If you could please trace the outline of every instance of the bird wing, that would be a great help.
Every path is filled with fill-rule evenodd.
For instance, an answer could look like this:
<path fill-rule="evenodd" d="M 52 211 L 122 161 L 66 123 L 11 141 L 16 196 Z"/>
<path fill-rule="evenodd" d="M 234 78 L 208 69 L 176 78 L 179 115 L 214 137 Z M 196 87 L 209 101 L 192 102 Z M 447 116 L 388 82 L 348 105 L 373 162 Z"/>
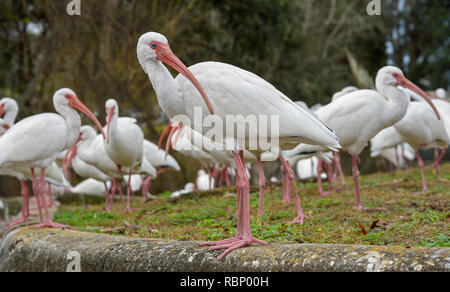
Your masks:
<path fill-rule="evenodd" d="M 56 114 L 47 113 L 33 116 L 25 119 L 15 125 L 0 138 L 0 165 L 5 165 L 28 163 L 50 159 L 55 159 L 64 148 L 66 143 L 67 131 L 67 126 L 64 118 Z"/>
<path fill-rule="evenodd" d="M 181 168 L 177 161 L 170 155 L 168 155 L 166 159 L 165 151 L 161 149 L 155 144 L 147 140 L 144 140 L 144 154 L 147 160 L 155 167 L 170 167 L 176 170 L 180 172 Z"/>
<path fill-rule="evenodd" d="M 195 65 L 189 68 L 203 86 L 212 103 L 217 115 L 223 119 L 228 115 L 236 116 L 241 115 L 245 117 L 266 115 L 269 121 L 274 117 L 279 117 L 279 138 L 284 139 L 294 139 L 299 142 L 308 142 L 312 144 L 329 145 L 335 148 L 339 148 L 338 140 L 332 130 L 306 110 L 297 105 L 286 96 L 265 80 L 254 74 L 234 66 L 215 62 L 208 62 Z M 202 107 L 204 112 L 207 116 L 207 110 L 202 98 L 195 87 L 183 76 L 179 75 L 176 79 L 179 83 L 185 105 L 190 105 L 186 110 L 193 117 L 193 107 Z"/>
<path fill-rule="evenodd" d="M 387 101 L 377 92 L 373 90 L 360 90 L 355 92 L 348 94 L 329 104 L 321 108 L 316 112 L 320 120 L 332 127 L 338 137 L 341 144 L 344 148 L 358 145 L 358 150 L 362 150 L 369 140 L 374 137 L 377 133 L 388 125 L 382 125 L 380 117 L 383 113 L 383 110 L 386 106 Z"/>

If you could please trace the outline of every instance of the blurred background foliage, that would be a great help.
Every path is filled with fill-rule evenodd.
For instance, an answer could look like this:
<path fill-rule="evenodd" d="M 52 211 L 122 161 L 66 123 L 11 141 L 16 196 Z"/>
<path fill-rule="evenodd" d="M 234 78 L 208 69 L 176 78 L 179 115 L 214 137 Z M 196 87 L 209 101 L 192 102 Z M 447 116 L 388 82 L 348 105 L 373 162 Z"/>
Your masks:
<path fill-rule="evenodd" d="M 230 63 L 260 75 L 294 100 L 304 100 L 309 106 L 328 103 L 332 94 L 349 85 L 359 85 L 350 68 L 346 53 L 347 49 L 372 77 L 383 65 L 392 64 L 401 67 L 409 78 L 428 90 L 448 86 L 450 79 L 449 41 L 450 0 L 382 0 L 382 16 L 367 16 L 366 9 L 369 0 L 204 0 L 109 0 L 103 1 L 81 0 L 81 16 L 68 16 L 65 9 L 70 0 L 1 0 L 0 8 L 0 95 L 16 98 L 20 104 L 20 119 L 39 112 L 53 111 L 52 94 L 59 87 L 69 87 L 75 90 L 83 101 L 96 112 L 101 120 L 105 118 L 104 103 L 108 98 L 116 98 L 121 106 L 121 115 L 132 115 L 138 119 L 150 140 L 156 141 L 161 130 L 158 120 L 161 112 L 150 83 L 138 63 L 136 56 L 137 39 L 143 32 L 158 31 L 167 36 L 174 51 L 186 65 L 212 60 Z M 166 180 L 180 183 L 196 175 L 191 163 L 183 174 L 169 176 Z"/>

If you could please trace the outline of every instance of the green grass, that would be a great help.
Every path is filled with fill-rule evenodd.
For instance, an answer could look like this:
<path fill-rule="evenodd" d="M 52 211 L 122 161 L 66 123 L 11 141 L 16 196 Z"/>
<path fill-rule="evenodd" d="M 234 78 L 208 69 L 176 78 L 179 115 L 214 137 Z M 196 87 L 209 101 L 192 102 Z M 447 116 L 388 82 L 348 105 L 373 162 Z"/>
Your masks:
<path fill-rule="evenodd" d="M 426 193 L 418 193 L 421 189 L 420 172 L 416 169 L 364 176 L 360 179 L 363 204 L 371 209 L 362 213 L 353 209 L 355 201 L 351 177 L 346 178 L 348 185 L 344 190 L 326 197 L 319 196 L 316 183 L 297 183 L 305 214 L 311 218 L 303 226 L 286 224 L 296 217 L 295 203 L 283 204 L 280 187 L 272 186 L 266 193 L 264 217 L 260 221 L 255 218 L 258 206 L 258 195 L 256 191 L 251 194 L 252 233 L 257 238 L 271 242 L 323 243 L 377 245 L 450 247 L 450 230 L 448 224 L 450 217 L 450 164 L 445 164 L 441 171 L 443 179 L 437 179 L 431 169 L 425 170 L 429 189 Z M 170 193 L 161 194 L 160 199 L 144 203 L 137 197 L 132 202 L 134 214 L 121 214 L 122 204 L 116 203 L 114 213 L 105 212 L 103 205 L 94 203 L 83 206 L 72 204 L 62 206 L 56 217 L 56 221 L 70 225 L 81 231 L 149 238 L 165 238 L 179 240 L 220 240 L 235 236 L 237 220 L 233 215 L 236 211 L 236 198 L 223 195 L 236 192 L 233 188 L 198 194 L 193 194 L 178 200 L 169 199 Z M 358 223 L 364 227 L 368 234 L 364 235 Z M 374 221 L 378 221 L 377 227 L 369 229 Z"/>

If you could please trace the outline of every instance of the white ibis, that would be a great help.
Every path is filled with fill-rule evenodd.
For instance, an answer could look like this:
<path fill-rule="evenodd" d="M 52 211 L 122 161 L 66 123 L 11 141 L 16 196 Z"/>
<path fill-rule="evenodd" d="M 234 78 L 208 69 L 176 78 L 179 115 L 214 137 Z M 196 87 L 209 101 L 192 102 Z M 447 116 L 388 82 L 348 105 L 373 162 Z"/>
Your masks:
<path fill-rule="evenodd" d="M 187 183 L 184 188 L 183 190 L 176 191 L 171 194 L 171 198 L 178 198 L 184 195 L 186 195 L 194 192 L 195 190 L 195 188 L 194 183 Z"/>
<path fill-rule="evenodd" d="M 111 211 L 113 203 L 110 194 L 109 189 L 107 185 L 113 178 L 99 169 L 93 165 L 86 163 L 81 157 L 78 152 L 81 147 L 85 144 L 89 144 L 95 139 L 96 135 L 95 131 L 92 127 L 88 126 L 82 126 L 80 132 L 80 136 L 79 140 L 75 146 L 71 150 L 70 156 L 67 161 L 67 163 L 71 163 L 72 167 L 76 174 L 83 178 L 91 178 L 104 184 L 103 188 L 105 196 L 105 207 L 107 211 Z"/>
<path fill-rule="evenodd" d="M 11 127 L 14 125 L 19 111 L 19 107 L 17 101 L 11 98 L 5 97 L 0 100 L 0 118 L 4 119 L 9 125 Z"/>
<path fill-rule="evenodd" d="M 424 164 L 419 152 L 420 149 L 424 149 L 432 147 L 438 147 L 444 149 L 446 149 L 450 143 L 450 139 L 445 128 L 444 122 L 442 120 L 438 120 L 431 109 L 425 104 L 421 102 L 411 102 L 408 108 L 408 111 L 404 118 L 394 125 L 394 127 L 405 142 L 412 146 L 416 152 L 416 154 L 421 172 L 423 188 L 423 192 L 428 190 L 424 172 Z"/>
<path fill-rule="evenodd" d="M 142 130 L 136 123 L 136 119 L 126 118 L 119 118 L 119 107 L 116 101 L 112 99 L 107 101 L 105 106 L 107 114 L 107 137 L 104 142 L 104 146 L 107 154 L 117 166 L 121 174 L 124 170 L 128 173 L 127 194 L 127 200 L 125 212 L 132 212 L 130 205 L 131 188 L 130 184 L 132 175 L 135 170 L 140 169 L 143 159 L 144 154 L 143 149 L 144 135 Z"/>
<path fill-rule="evenodd" d="M 407 163 L 406 158 L 403 154 L 404 154 L 405 150 L 396 146 L 404 145 L 404 140 L 400 134 L 399 134 L 394 126 L 386 128 L 379 132 L 375 137 L 371 139 L 370 144 L 371 142 L 371 157 L 375 157 L 381 154 L 384 150 L 392 149 L 395 153 L 395 162 L 394 164 L 399 167 L 404 164 L 407 168 Z M 400 160 L 399 153 L 402 152 L 402 163 Z M 387 155 L 391 154 L 388 151 Z"/>
<path fill-rule="evenodd" d="M 407 143 L 403 143 L 395 147 L 388 148 L 378 151 L 373 151 L 371 148 L 371 157 L 374 158 L 380 156 L 388 160 L 392 172 L 394 164 L 397 168 L 404 167 L 408 168 L 408 161 L 411 161 L 415 159 L 415 152 L 413 148 Z M 398 156 L 398 152 L 402 152 L 402 159 L 400 160 Z"/>
<path fill-rule="evenodd" d="M 148 140 L 144 139 L 144 143 L 143 147 L 144 153 L 144 158 L 157 170 L 156 177 L 157 177 L 167 170 L 171 168 L 177 171 L 181 171 L 181 168 L 176 160 L 171 156 L 166 154 L 164 150 L 160 149 L 157 145 L 153 143 Z M 142 182 L 142 192 L 143 200 L 147 200 L 147 195 L 151 185 L 152 177 L 150 176 L 146 178 L 143 175 Z"/>
<path fill-rule="evenodd" d="M 395 67 L 387 66 L 379 70 L 376 80 L 376 85 L 377 91 L 373 90 L 361 90 L 350 93 L 327 105 L 321 108 L 316 112 L 319 118 L 329 126 L 335 130 L 343 149 L 352 155 L 356 200 L 356 210 L 362 210 L 367 209 L 362 206 L 360 198 L 359 181 L 359 172 L 358 168 L 359 160 L 359 155 L 366 146 L 369 140 L 385 128 L 393 125 L 402 119 L 406 114 L 410 100 L 409 95 L 404 92 L 400 87 L 409 89 L 417 93 L 429 103 L 439 118 L 439 114 L 427 94 L 409 80 L 405 78 L 401 70 Z M 319 149 L 305 146 L 298 151 L 316 151 Z"/>
<path fill-rule="evenodd" d="M 73 194 L 84 195 L 103 196 L 108 188 L 109 188 L 109 185 L 91 178 L 88 178 L 81 182 L 69 191 Z"/>
<path fill-rule="evenodd" d="M 447 133 L 450 138 L 450 101 L 446 100 L 446 94 L 445 90 L 441 89 L 442 90 L 437 90 L 437 96 L 442 99 L 433 99 L 433 103 L 435 104 L 442 116 Z M 436 171 L 436 173 L 439 177 L 440 164 L 442 160 L 446 153 L 446 149 L 443 149 L 441 154 L 439 154 L 439 151 L 437 147 L 435 150 L 435 154 L 436 160 L 433 164 L 432 166 L 434 166 Z"/>
<path fill-rule="evenodd" d="M 139 40 L 137 48 L 138 59 L 143 69 L 148 75 L 155 91 L 162 110 L 173 120 L 182 124 L 183 120 L 176 120 L 177 115 L 183 115 L 193 121 L 195 108 L 201 108 L 204 114 L 214 114 L 224 122 L 227 115 L 240 115 L 244 117 L 253 116 L 271 115 L 279 117 L 279 133 L 277 137 L 281 143 L 277 146 L 303 142 L 328 146 L 335 149 L 340 147 L 335 134 L 316 118 L 293 102 L 273 86 L 258 76 L 249 72 L 228 64 L 213 62 L 198 63 L 188 69 L 175 55 L 170 48 L 166 37 L 158 33 L 151 32 L 143 35 Z M 210 242 L 202 245 L 212 245 L 211 250 L 226 250 L 219 258 L 221 259 L 233 250 L 256 243 L 267 244 L 262 241 L 254 238 L 251 233 L 250 224 L 249 181 L 244 163 L 243 150 L 236 145 L 233 152 L 233 157 L 237 166 L 238 196 L 239 213 L 236 237 L 220 242 Z M 175 80 L 163 62 L 181 73 Z M 224 137 L 237 140 L 238 136 L 229 134 Z M 256 137 L 267 135 L 258 131 Z M 205 135 L 208 129 L 203 129 L 200 134 Z M 256 149 L 260 152 L 267 151 L 271 149 Z"/>
<path fill-rule="evenodd" d="M 45 196 L 46 191 L 45 178 L 46 169 L 54 162 L 59 154 L 64 150 L 73 146 L 78 138 L 81 124 L 81 119 L 76 109 L 82 112 L 95 122 L 96 125 L 102 130 L 100 124 L 92 112 L 81 102 L 73 91 L 69 89 L 60 89 L 54 94 L 53 101 L 55 109 L 59 114 L 48 113 L 32 116 L 19 122 L 10 129 L 0 139 L 0 167 L 18 168 L 30 168 L 33 182 L 33 188 L 37 200 L 41 223 L 36 228 L 49 227 L 61 228 L 66 226 L 52 222 L 48 212 L 48 208 Z M 40 179 L 36 181 L 35 168 L 41 168 Z M 46 219 L 42 218 L 41 205 L 44 208 Z"/>
<path fill-rule="evenodd" d="M 336 169 L 335 169 L 339 175 L 341 179 L 341 184 L 344 185 L 346 184 L 341 164 L 341 161 L 340 152 L 335 152 L 333 153 L 334 157 L 334 162 Z M 332 102 L 333 102 L 342 97 L 348 94 L 360 90 L 356 87 L 350 86 L 344 88 L 340 91 L 335 93 L 332 98 Z"/>
<path fill-rule="evenodd" d="M 96 131 L 90 126 L 84 126 L 80 129 L 83 133 L 82 139 L 79 143 L 78 152 L 79 157 L 86 163 L 95 167 L 113 179 L 113 181 L 111 193 L 105 191 L 105 195 L 107 195 L 105 205 L 107 206 L 107 210 L 111 209 L 114 202 L 114 195 L 116 190 L 119 190 L 122 198 L 122 189 L 118 181 L 121 177 L 116 165 L 107 154 L 104 145 L 104 140 L 102 135 L 97 135 Z"/>

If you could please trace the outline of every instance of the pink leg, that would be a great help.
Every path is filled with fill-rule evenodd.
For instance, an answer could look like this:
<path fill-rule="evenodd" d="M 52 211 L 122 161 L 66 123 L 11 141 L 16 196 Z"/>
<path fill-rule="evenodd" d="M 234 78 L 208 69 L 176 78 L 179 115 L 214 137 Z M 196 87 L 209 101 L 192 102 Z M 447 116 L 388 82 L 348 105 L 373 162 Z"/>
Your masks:
<path fill-rule="evenodd" d="M 337 178 L 335 176 L 334 163 L 328 164 L 330 165 L 325 164 L 325 168 L 327 175 L 328 180 L 332 189 L 333 185 L 333 184 L 337 184 Z"/>
<path fill-rule="evenodd" d="M 130 170 L 129 177 L 127 185 L 127 205 L 125 211 L 125 212 L 132 213 L 133 211 L 130 206 L 131 187 L 131 182 L 132 170 Z"/>
<path fill-rule="evenodd" d="M 115 183 L 116 181 L 116 187 L 118 187 L 120 196 L 121 203 L 123 204 L 124 201 L 122 188 L 121 184 L 116 180 Z M 122 169 L 120 165 L 116 165 L 117 170 L 120 175 L 121 179 L 123 176 Z"/>
<path fill-rule="evenodd" d="M 359 161 L 359 156 L 357 155 L 353 155 L 352 158 L 354 183 L 355 183 L 356 204 L 356 209 L 360 211 L 362 211 L 366 209 L 366 208 L 362 206 L 360 197 L 359 180 L 360 173 L 358 167 Z"/>
<path fill-rule="evenodd" d="M 408 162 L 405 155 L 405 146 L 403 145 L 401 146 L 402 152 L 402 159 L 405 166 L 405 169 L 408 170 L 409 170 L 409 167 Z"/>
<path fill-rule="evenodd" d="M 13 227 L 17 225 L 22 224 L 28 221 L 29 213 L 28 205 L 29 201 L 29 190 L 27 185 L 25 181 L 22 180 L 20 181 L 21 185 L 22 205 L 21 218 L 18 219 L 13 221 L 7 226 L 5 231 L 9 230 Z"/>
<path fill-rule="evenodd" d="M 218 171 L 215 165 L 213 167 L 213 172 L 212 176 L 213 180 L 212 185 L 213 183 L 212 189 L 216 189 L 217 185 L 217 180 L 219 172 Z"/>
<path fill-rule="evenodd" d="M 113 207 L 115 200 L 115 194 L 117 191 L 119 183 L 118 182 L 116 179 L 113 179 L 112 182 L 112 184 L 109 195 L 109 200 L 110 208 L 113 209 Z"/>
<path fill-rule="evenodd" d="M 24 204 L 25 210 L 25 216 L 28 217 L 30 216 L 29 208 L 29 204 L 30 192 L 29 188 L 26 182 L 27 181 L 20 181 L 22 190 L 21 193 L 23 197 L 25 200 Z"/>
<path fill-rule="evenodd" d="M 419 167 L 421 171 L 422 181 L 423 186 L 423 190 L 424 192 L 428 190 L 428 189 L 425 176 L 424 169 L 424 163 L 420 155 L 419 151 L 416 151 L 416 155 L 418 160 Z"/>
<path fill-rule="evenodd" d="M 435 169 L 436 176 L 438 177 L 440 176 L 440 172 L 441 162 L 444 157 L 446 153 L 446 149 L 443 149 L 441 154 L 439 156 L 439 150 L 437 147 L 435 150 L 435 156 L 436 160 L 432 165 Z"/>
<path fill-rule="evenodd" d="M 266 243 L 260 240 L 253 238 L 250 227 L 250 194 L 249 181 L 244 163 L 242 158 L 243 156 L 243 150 L 239 153 L 234 151 L 233 155 L 239 172 L 239 179 L 238 186 L 241 190 L 239 214 L 236 237 L 226 240 L 218 242 L 207 242 L 200 245 L 205 246 L 214 246 L 209 250 L 218 250 L 225 249 L 225 251 L 219 258 L 219 260 L 223 259 L 226 255 L 235 250 L 244 247 L 249 246 L 253 243 L 258 243 L 266 246 Z"/>
<path fill-rule="evenodd" d="M 53 206 L 54 204 L 53 196 L 52 193 L 52 189 L 51 184 L 48 184 L 48 191 L 49 203 L 49 207 Z"/>
<path fill-rule="evenodd" d="M 392 162 L 389 161 L 389 165 L 390 171 L 392 174 L 394 171 L 394 167 L 392 163 Z"/>
<path fill-rule="evenodd" d="M 220 179 L 219 184 L 218 182 L 219 187 L 223 185 L 225 181 L 225 172 L 226 168 L 227 167 L 223 166 L 220 174 Z"/>
<path fill-rule="evenodd" d="M 396 163 L 396 168 L 399 169 L 400 167 L 399 157 L 398 153 L 398 149 L 399 148 L 395 147 L 395 151 Z"/>
<path fill-rule="evenodd" d="M 282 164 L 288 171 L 288 179 L 290 186 L 290 188 L 293 193 L 294 199 L 296 204 L 297 212 L 298 217 L 289 223 L 291 224 L 303 224 L 305 218 L 306 219 L 311 219 L 305 215 L 302 208 L 297 189 L 297 186 L 295 180 L 295 175 L 288 161 L 287 161 L 280 155 L 279 159 Z"/>
<path fill-rule="evenodd" d="M 236 190 L 237 194 L 236 209 L 235 217 L 239 217 L 240 216 L 241 200 L 241 189 L 239 187 L 239 174 L 236 169 Z"/>
<path fill-rule="evenodd" d="M 106 182 L 104 182 L 105 192 L 105 208 L 107 212 L 111 212 L 112 210 L 112 204 L 110 204 L 110 195 L 111 197 L 109 190 L 109 189 Z"/>
<path fill-rule="evenodd" d="M 228 167 L 226 167 L 225 170 L 225 178 L 226 186 L 229 187 L 231 186 L 231 181 L 228 169 Z"/>
<path fill-rule="evenodd" d="M 317 169 L 318 177 L 318 190 L 320 195 L 323 196 L 327 196 L 331 194 L 331 192 L 329 191 L 327 192 L 323 191 L 322 180 L 322 167 L 324 162 L 323 162 L 319 160 L 318 165 L 318 171 Z"/>
<path fill-rule="evenodd" d="M 334 174 L 333 165 L 326 165 L 325 161 L 324 163 L 323 161 L 323 165 L 325 169 L 325 173 L 327 174 L 327 178 L 329 183 L 329 187 L 331 191 L 335 191 L 337 192 L 341 190 L 342 189 L 334 186 L 335 182 L 337 185 L 337 179 L 334 178 Z"/>
<path fill-rule="evenodd" d="M 264 195 L 266 183 L 266 179 L 264 173 L 264 171 L 261 160 L 261 158 L 259 155 L 257 163 L 258 164 L 259 182 L 260 189 L 259 202 L 258 214 L 258 218 L 261 219 L 263 215 L 264 203 Z"/>
<path fill-rule="evenodd" d="M 284 165 L 282 164 L 281 163 L 282 179 L 282 184 L 283 196 L 283 200 L 282 202 L 287 204 L 291 202 L 290 191 L 290 186 L 288 178 L 288 171 Z"/>
<path fill-rule="evenodd" d="M 40 202 L 42 199 L 42 206 L 43 204 L 46 219 L 45 222 L 42 222 L 38 225 L 30 227 L 31 228 L 39 229 L 42 228 L 58 228 L 73 229 L 69 226 L 60 224 L 52 222 L 51 218 L 49 214 L 48 206 L 46 198 L 46 191 L 47 189 L 46 184 L 44 179 L 45 177 L 45 173 L 46 169 L 42 167 L 41 171 L 41 175 L 40 180 L 37 187 L 39 190 L 37 196 L 37 201 L 40 206 Z"/>
<path fill-rule="evenodd" d="M 343 173 L 342 166 L 341 168 L 340 152 L 334 152 L 334 156 L 337 169 L 338 172 L 341 179 L 341 183 L 342 185 L 346 185 L 345 177 Z"/>
<path fill-rule="evenodd" d="M 124 202 L 124 196 L 121 183 L 117 180 L 116 181 L 116 186 L 119 192 L 120 198 L 122 205 Z M 112 201 L 114 198 L 113 196 Z"/>
<path fill-rule="evenodd" d="M 145 202 L 147 199 L 147 195 L 149 192 L 150 186 L 151 188 L 152 178 L 150 177 L 146 178 L 146 180 L 144 176 L 142 176 L 143 180 L 142 189 L 142 200 Z"/>
<path fill-rule="evenodd" d="M 31 168 L 32 180 L 32 187 L 33 191 L 36 201 L 40 219 L 40 224 L 44 223 L 44 220 L 41 207 L 41 203 L 39 195 L 40 190 L 38 181 L 36 180 L 34 168 Z"/>

